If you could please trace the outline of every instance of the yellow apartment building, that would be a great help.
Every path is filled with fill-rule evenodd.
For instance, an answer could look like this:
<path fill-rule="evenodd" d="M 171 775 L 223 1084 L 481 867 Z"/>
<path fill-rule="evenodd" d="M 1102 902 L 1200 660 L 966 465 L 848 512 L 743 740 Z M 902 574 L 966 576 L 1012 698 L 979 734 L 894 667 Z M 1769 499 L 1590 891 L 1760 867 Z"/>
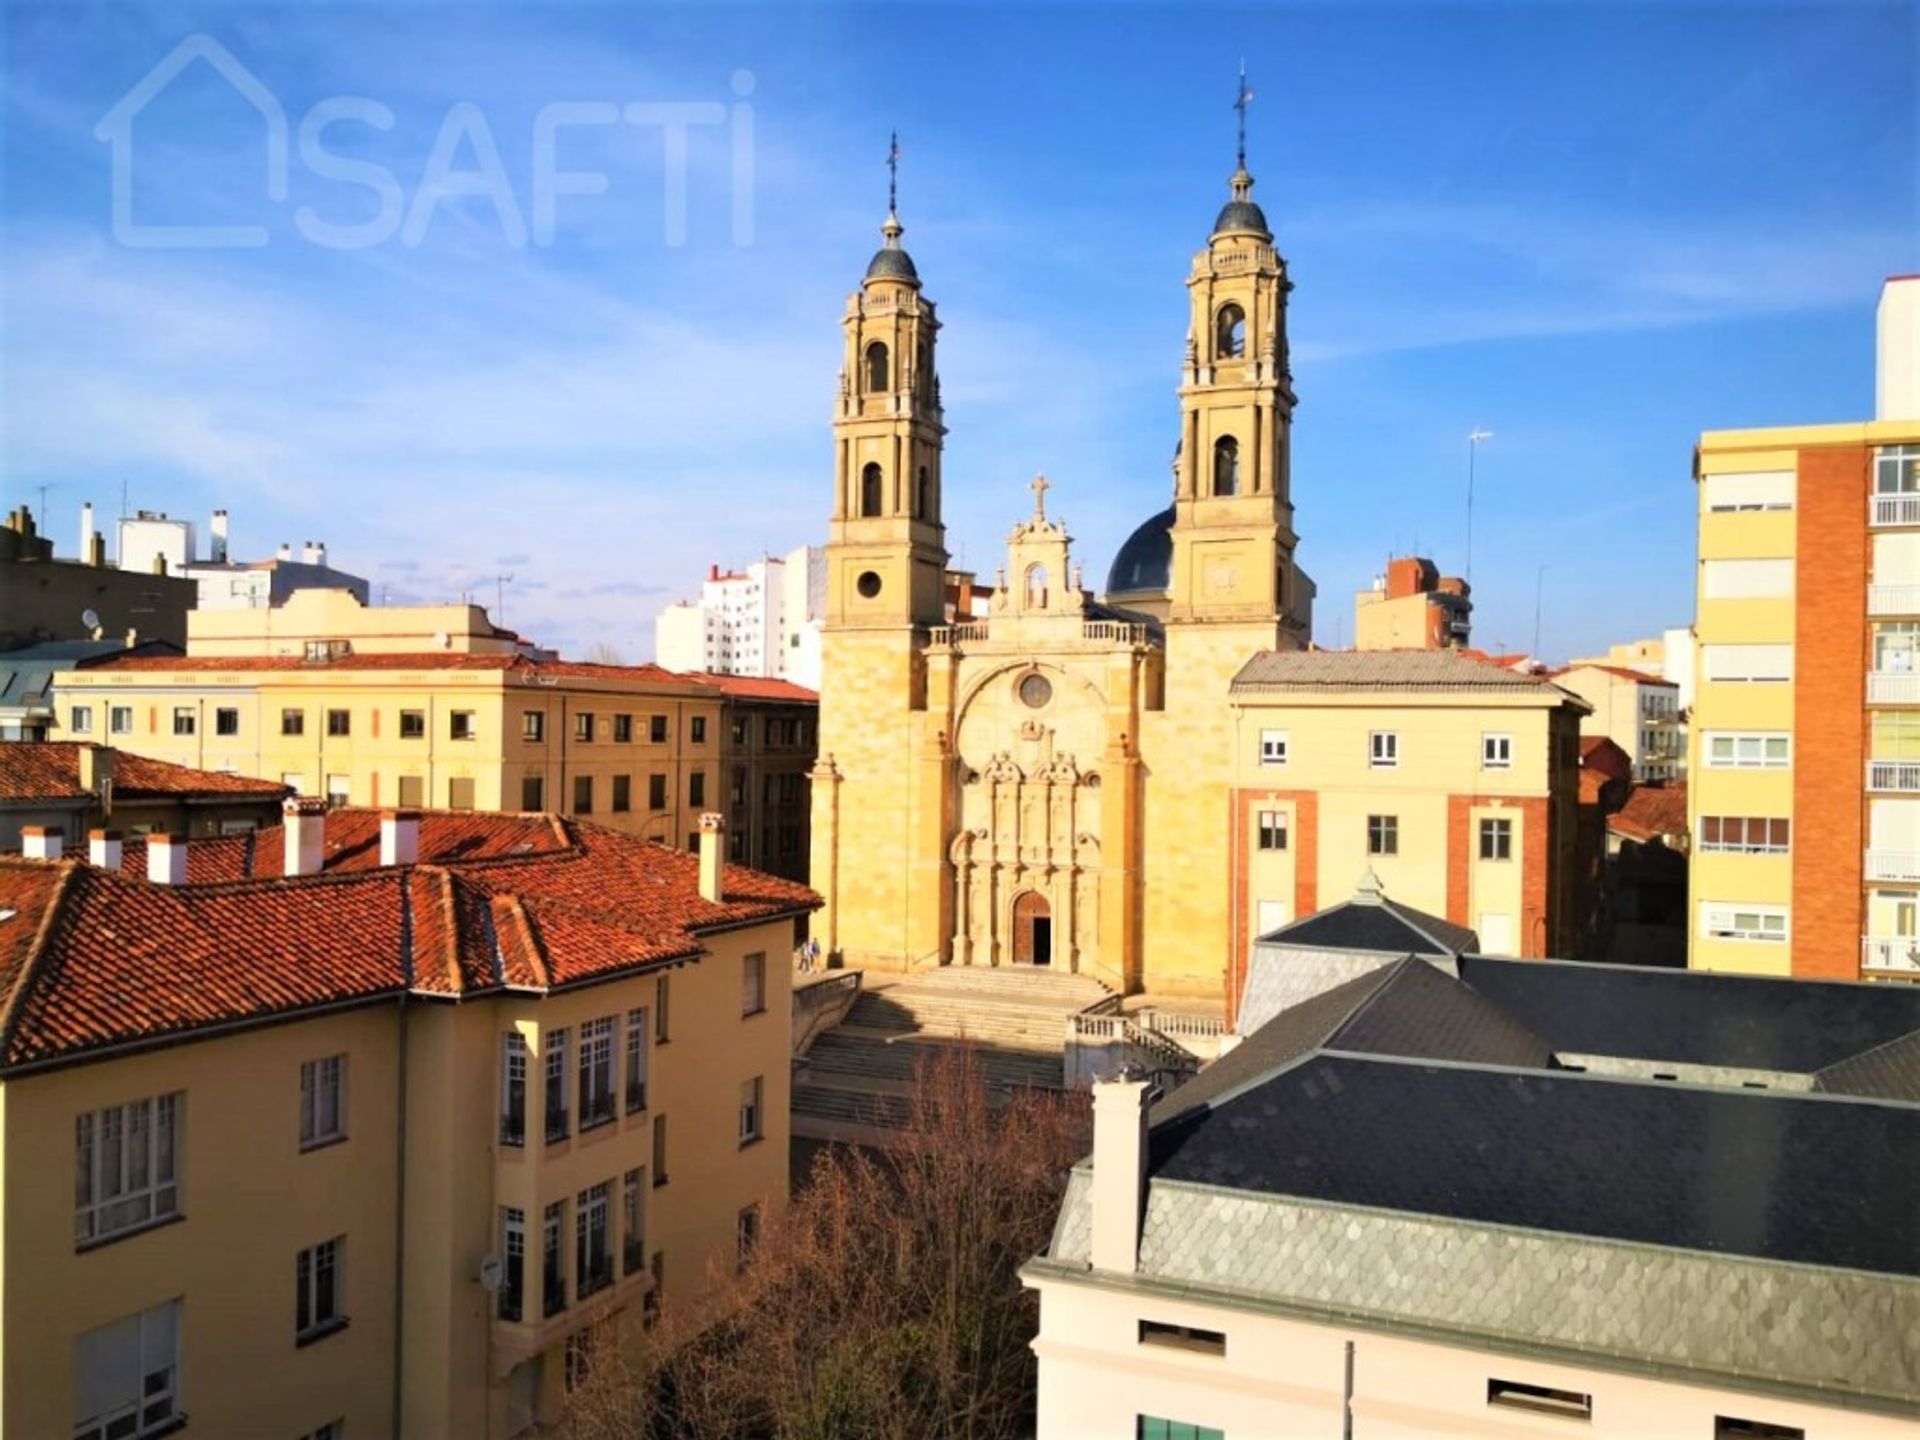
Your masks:
<path fill-rule="evenodd" d="M 1228 874 L 1237 954 L 1246 955 L 1253 940 L 1348 894 L 1369 869 L 1396 900 L 1476 932 L 1483 953 L 1537 957 L 1572 953 L 1577 929 L 1575 845 L 1579 724 L 1586 706 L 1545 679 L 1438 650 L 1273 652 L 1253 657 L 1231 686 L 1234 750 Z M 1230 980 L 1237 995 L 1242 961 Z"/>
<path fill-rule="evenodd" d="M 786 955 L 814 897 L 803 887 L 721 864 L 719 822 L 698 859 L 559 817 L 332 811 L 295 801 L 283 827 L 233 839 L 97 841 L 87 860 L 0 860 L 0 954 L 7 968 L 0 1102 L 0 1434 L 95 1439 L 163 1435 L 190 1418 L 196 1435 L 477 1440 L 526 1434 L 554 1420 L 599 1343 L 630 1346 L 661 1300 L 696 1303 L 709 1273 L 742 1263 L 786 1198 L 790 996 Z"/>
<path fill-rule="evenodd" d="M 349 589 L 301 589 L 274 606 L 195 610 L 188 613 L 187 652 L 197 656 L 294 656 L 317 660 L 348 654 L 524 654 L 531 658 L 551 658 L 516 634 L 493 624 L 481 606 L 465 603 L 383 606 L 366 605 Z"/>
<path fill-rule="evenodd" d="M 1879 308 L 1877 418 L 1861 423 L 1706 432 L 1695 455 L 1699 530 L 1695 695 L 1690 724 L 1690 964 L 1696 968 L 1828 978 L 1920 979 L 1920 551 L 1920 275 L 1888 280 Z"/>
<path fill-rule="evenodd" d="M 1460 577 L 1442 576 L 1432 561 L 1418 556 L 1395 556 L 1369 589 L 1355 593 L 1354 649 L 1377 650 L 1465 647 L 1470 639 L 1472 606 L 1468 584 Z"/>

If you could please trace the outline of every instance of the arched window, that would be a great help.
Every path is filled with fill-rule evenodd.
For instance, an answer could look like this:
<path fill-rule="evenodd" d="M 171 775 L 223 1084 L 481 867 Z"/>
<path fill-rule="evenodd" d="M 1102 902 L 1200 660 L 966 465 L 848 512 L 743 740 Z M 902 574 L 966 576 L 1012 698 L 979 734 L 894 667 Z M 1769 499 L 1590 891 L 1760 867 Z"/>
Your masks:
<path fill-rule="evenodd" d="M 1238 453 L 1237 440 L 1231 436 L 1223 436 L 1214 445 L 1214 464 L 1212 494 L 1216 496 L 1232 496 L 1238 494 Z"/>
<path fill-rule="evenodd" d="M 1028 608 L 1044 608 L 1047 602 L 1048 576 L 1046 568 L 1038 563 L 1028 567 L 1025 578 L 1026 600 Z"/>
<path fill-rule="evenodd" d="M 1240 306 L 1231 303 L 1221 307 L 1216 316 L 1215 359 L 1235 359 L 1245 357 L 1245 316 Z"/>
<path fill-rule="evenodd" d="M 867 346 L 865 353 L 866 379 L 866 389 L 868 393 L 884 393 L 890 388 L 888 354 L 886 344 L 875 340 Z"/>
<path fill-rule="evenodd" d="M 923 519 L 931 518 L 932 511 L 930 479 L 928 467 L 920 466 L 917 473 L 916 500 L 916 515 Z"/>
<path fill-rule="evenodd" d="M 871 518 L 880 516 L 883 508 L 883 479 L 880 464 L 870 462 L 863 468 L 861 482 L 860 513 L 862 517 Z"/>

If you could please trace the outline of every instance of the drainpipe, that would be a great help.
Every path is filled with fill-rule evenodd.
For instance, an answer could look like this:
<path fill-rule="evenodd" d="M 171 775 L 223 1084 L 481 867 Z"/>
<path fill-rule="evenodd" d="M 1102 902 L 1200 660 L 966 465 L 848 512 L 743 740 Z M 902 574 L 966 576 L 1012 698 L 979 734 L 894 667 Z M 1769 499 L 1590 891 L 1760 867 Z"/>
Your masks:
<path fill-rule="evenodd" d="M 396 1010 L 397 1031 L 396 1100 L 396 1194 L 394 1248 L 394 1319 L 392 1349 L 391 1435 L 397 1440 L 403 1435 L 406 1234 L 409 1047 L 408 1001 L 413 977 L 412 954 L 412 921 L 410 891 L 404 884 L 400 889 L 402 930 L 400 955 L 404 985 Z"/>

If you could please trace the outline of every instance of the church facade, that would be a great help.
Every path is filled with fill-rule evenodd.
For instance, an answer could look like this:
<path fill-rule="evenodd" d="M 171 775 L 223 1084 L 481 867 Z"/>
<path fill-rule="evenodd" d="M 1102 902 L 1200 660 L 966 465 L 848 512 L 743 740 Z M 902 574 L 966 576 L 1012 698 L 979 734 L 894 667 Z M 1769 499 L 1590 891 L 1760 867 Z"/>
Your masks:
<path fill-rule="evenodd" d="M 1045 512 L 1045 479 L 1035 479 L 1033 514 L 1013 528 L 988 617 L 949 624 L 944 610 L 943 419 L 936 362 L 939 321 L 890 213 L 879 249 L 844 314 L 845 348 L 835 420 L 835 491 L 828 546 L 819 760 L 813 776 L 812 883 L 827 899 L 817 935 L 844 964 L 885 968 L 1028 964 L 1085 972 L 1120 990 L 1219 995 L 1237 935 L 1229 873 L 1235 726 L 1228 699 L 1233 678 L 1256 653 L 1302 649 L 1310 634 L 1313 584 L 1296 566 L 1288 439 L 1294 402 L 1286 341 L 1287 272 L 1243 165 L 1187 280 L 1191 315 L 1178 391 L 1181 428 L 1171 507 L 1144 523 L 1121 549 L 1102 602 L 1084 588 L 1064 523 Z"/>

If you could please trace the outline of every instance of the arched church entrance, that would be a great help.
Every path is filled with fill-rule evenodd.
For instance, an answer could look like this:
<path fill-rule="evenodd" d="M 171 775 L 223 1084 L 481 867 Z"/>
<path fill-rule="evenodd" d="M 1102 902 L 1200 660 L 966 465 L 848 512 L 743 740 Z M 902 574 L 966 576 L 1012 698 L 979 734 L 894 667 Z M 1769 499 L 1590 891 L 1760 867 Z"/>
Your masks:
<path fill-rule="evenodd" d="M 1013 963 L 1048 967 L 1052 959 L 1050 907 L 1046 897 L 1035 891 L 1027 891 L 1016 897 L 1013 908 Z"/>

